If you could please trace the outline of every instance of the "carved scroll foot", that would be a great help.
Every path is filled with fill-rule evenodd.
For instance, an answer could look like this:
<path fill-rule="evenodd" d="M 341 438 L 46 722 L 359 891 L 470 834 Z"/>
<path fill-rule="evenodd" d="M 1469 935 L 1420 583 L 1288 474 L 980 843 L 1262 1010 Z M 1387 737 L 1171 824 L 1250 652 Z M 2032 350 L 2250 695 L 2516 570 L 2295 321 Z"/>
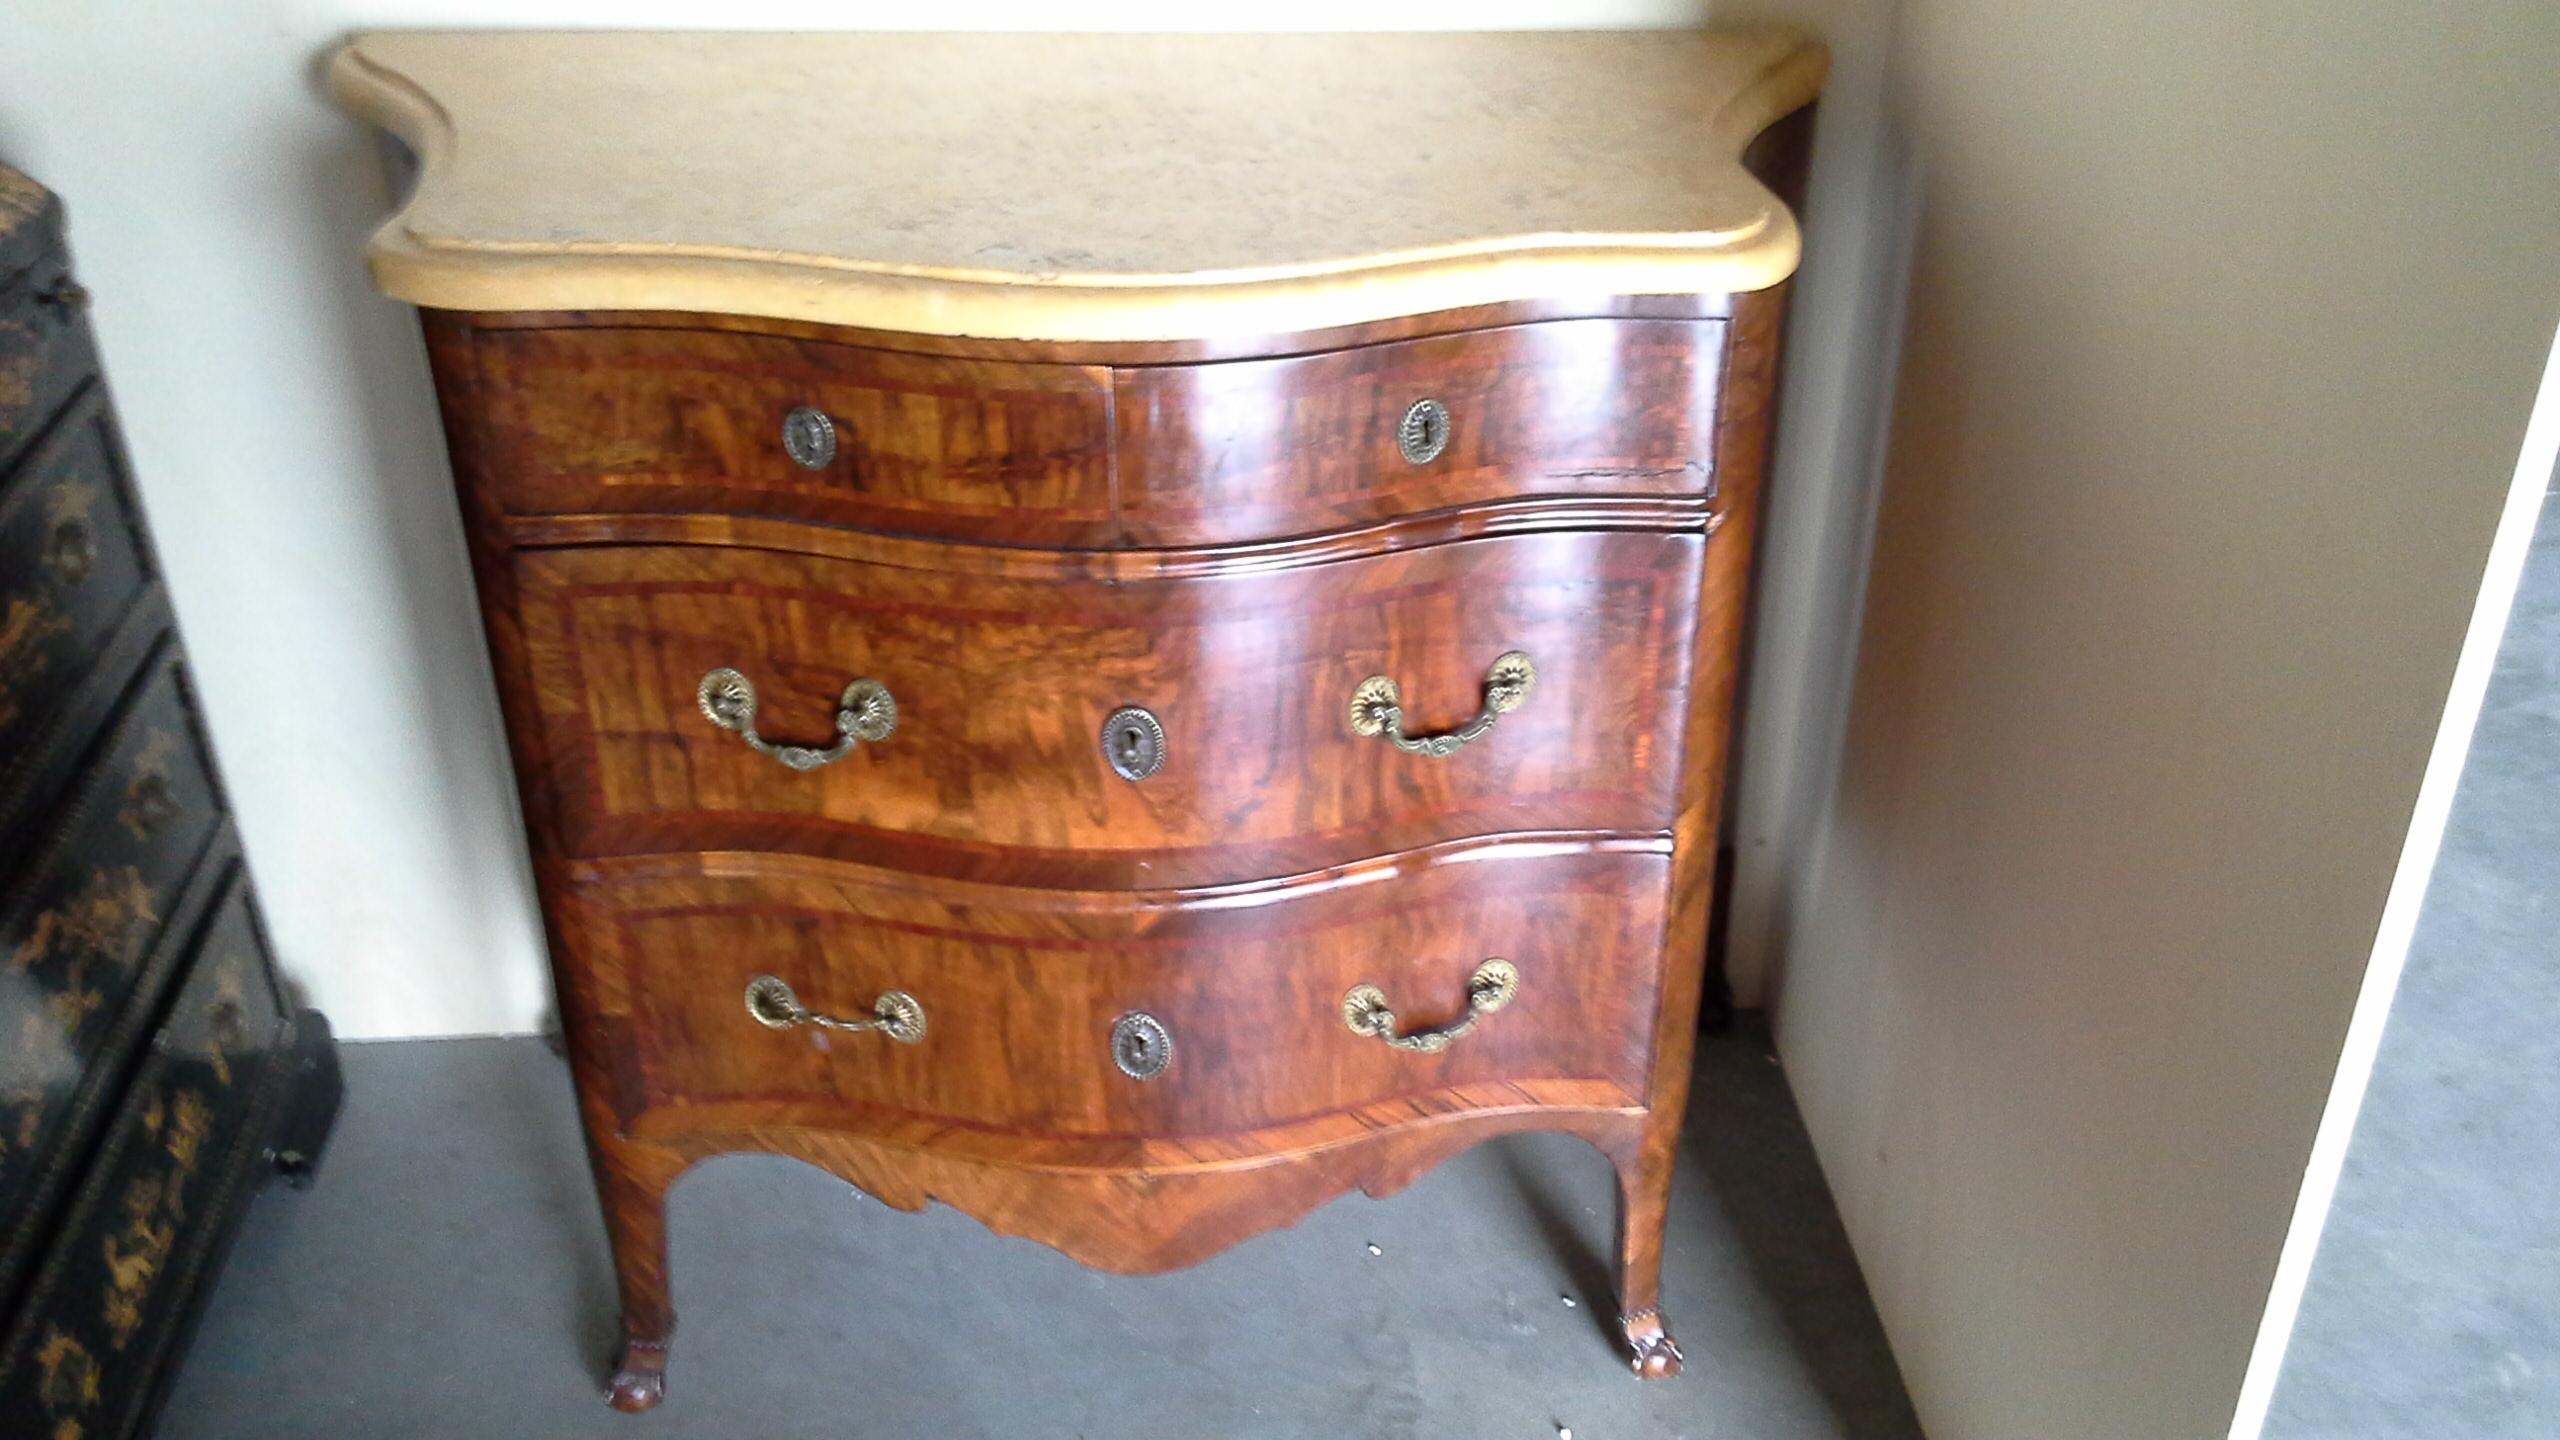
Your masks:
<path fill-rule="evenodd" d="M 1668 1331 L 1660 1308 L 1647 1308 L 1621 1315 L 1620 1322 L 1631 1351 L 1633 1372 L 1641 1380 L 1671 1379 L 1680 1373 L 1683 1355 Z"/>
<path fill-rule="evenodd" d="M 614 1409 L 628 1413 L 639 1413 L 653 1408 L 663 1399 L 665 1366 L 670 1345 L 670 1340 L 626 1337 L 615 1359 L 613 1372 L 607 1387 L 607 1399 Z"/>

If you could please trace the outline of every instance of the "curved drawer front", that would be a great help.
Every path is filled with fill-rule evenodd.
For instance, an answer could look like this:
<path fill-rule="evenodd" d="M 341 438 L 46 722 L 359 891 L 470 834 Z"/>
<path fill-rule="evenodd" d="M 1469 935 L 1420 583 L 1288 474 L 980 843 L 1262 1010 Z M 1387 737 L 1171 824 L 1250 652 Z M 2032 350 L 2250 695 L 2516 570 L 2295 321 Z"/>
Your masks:
<path fill-rule="evenodd" d="M 1111 535 L 1109 372 L 1097 368 L 950 359 L 724 331 L 641 328 L 484 329 L 475 343 L 486 429 L 503 509 L 516 514 L 658 511 L 758 514 L 815 519 L 892 531 L 1030 545 L 1102 545 Z M 803 407 L 822 418 L 786 446 L 785 418 Z"/>
<path fill-rule="evenodd" d="M 1117 375 L 1122 539 L 1136 546 L 1179 546 L 1303 534 L 1473 503 L 1530 495 L 1701 495 L 1711 492 L 1712 431 L 1725 322 L 1712 320 L 1593 319 L 1537 323 L 1290 358 L 1121 370 Z"/>
<path fill-rule="evenodd" d="M 712 857 L 595 867 L 625 877 L 572 885 L 567 939 L 623 1027 L 624 1120 L 632 1134 L 787 1123 L 895 1132 L 917 1121 L 1052 1137 L 1234 1137 L 1361 1110 L 1375 1125 L 1452 1109 L 1544 1103 L 1556 1096 L 1639 1104 L 1649 1052 L 1667 860 L 1626 845 L 1467 846 L 1220 897 L 1040 891 L 933 881 L 812 861 Z M 1508 960 L 1519 977 L 1511 998 L 1437 1053 L 1394 1047 L 1345 1025 L 1344 996 L 1363 984 L 1388 997 L 1401 1033 L 1446 1026 L 1466 1015 L 1469 977 L 1490 958 Z M 811 1011 L 862 1020 L 888 991 L 910 996 L 923 1023 L 920 1039 L 760 1023 L 744 1000 L 750 982 L 769 974 Z M 1154 1021 L 1160 1070 L 1148 1079 L 1124 1071 L 1113 1030 L 1134 1013 Z"/>
<path fill-rule="evenodd" d="M 1695 534 L 1579 533 L 1474 540 L 1269 573 L 1114 580 L 907 568 L 893 546 L 866 560 L 711 547 L 614 547 L 518 553 L 520 611 L 552 772 L 562 846 L 574 855 L 769 848 L 953 875 L 1075 888 L 1179 886 L 1291 874 L 1465 835 L 1552 830 L 1653 831 L 1669 825 L 1677 802 L 1678 733 L 1704 537 Z M 756 692 L 755 729 L 767 739 L 822 748 L 837 738 L 836 708 L 850 681 L 877 680 L 895 700 L 895 733 L 813 770 L 792 769 L 707 719 L 697 700 L 705 676 L 733 667 Z M 1365 678 L 1394 679 L 1408 732 L 1449 732 L 1479 715 L 1492 662 L 1510 651 L 1530 655 L 1537 671 L 1526 700 L 1452 755 L 1412 755 L 1352 728 L 1351 699 Z M 1161 767 L 1138 781 L 1120 777 L 1102 743 L 1106 716 L 1141 706 L 1162 726 Z"/>

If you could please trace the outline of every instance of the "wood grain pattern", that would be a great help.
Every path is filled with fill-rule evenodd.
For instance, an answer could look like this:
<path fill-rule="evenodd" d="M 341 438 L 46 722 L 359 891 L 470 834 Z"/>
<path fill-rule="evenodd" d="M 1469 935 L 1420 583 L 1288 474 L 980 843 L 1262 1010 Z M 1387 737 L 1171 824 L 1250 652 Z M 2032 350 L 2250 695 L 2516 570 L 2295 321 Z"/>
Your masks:
<path fill-rule="evenodd" d="M 1030 1238 L 1095 1268 L 1121 1273 L 1155 1273 L 1199 1263 L 1253 1234 L 1295 1224 L 1320 1204 L 1354 1189 L 1374 1198 L 1390 1196 L 1453 1155 L 1499 1135 L 1535 1130 L 1577 1135 L 1623 1167 L 1642 1127 L 1642 1112 L 1549 1102 L 1512 1108 L 1476 1108 L 1409 1117 L 1401 1125 L 1343 1135 L 1335 1144 L 1272 1157 L 1264 1164 L 1171 1172 L 1125 1166 L 1053 1169 L 988 1163 L 871 1134 L 797 1128 L 697 1131 L 667 1145 L 607 1141 L 597 1145 L 600 1186 L 623 1296 L 623 1336 L 612 1362 L 606 1395 L 617 1409 L 640 1412 L 661 1400 L 675 1319 L 668 1278 L 667 1195 L 692 1164 L 727 1153 L 783 1154 L 827 1170 L 896 1209 L 918 1212 L 935 1200 L 966 1213 L 998 1234 Z"/>
<path fill-rule="evenodd" d="M 1006 363 L 903 354 L 779 336 L 625 326 L 608 329 L 492 330 L 475 349 L 488 402 L 484 416 L 501 503 L 514 512 L 660 511 L 770 514 L 923 534 L 1066 546 L 1107 543 L 1112 530 L 1109 374 L 1100 367 Z M 821 409 L 836 423 L 836 456 L 820 470 L 803 469 L 782 448 L 782 421 L 798 405 Z"/>
<path fill-rule="evenodd" d="M 985 577 L 902 565 L 909 552 L 882 546 L 864 562 L 715 547 L 608 547 L 519 552 L 514 567 L 530 679 L 545 731 L 564 854 L 768 848 L 1051 886 L 1173 886 L 1290 873 L 1471 833 L 1666 828 L 1678 803 L 1677 719 L 1703 543 L 1696 535 L 1573 533 L 1472 541 L 1247 578 L 1129 582 Z M 857 676 L 885 682 L 901 707 L 898 733 L 824 769 L 798 773 L 754 752 L 699 713 L 698 680 L 723 665 L 741 668 L 758 687 L 767 737 L 827 744 L 838 695 Z M 1526 650 L 1541 666 L 1535 691 L 1487 735 L 1445 759 L 1404 754 L 1348 728 L 1348 698 L 1367 675 L 1394 676 L 1415 732 L 1453 729 L 1480 710 L 1485 669 L 1506 650 Z M 1103 718 L 1124 704 L 1149 707 L 1169 735 L 1164 769 L 1134 785 L 1111 773 L 1099 744 Z"/>
<path fill-rule="evenodd" d="M 1521 495 L 1702 495 L 1712 491 L 1709 446 L 1722 327 L 1719 322 L 1581 320 L 1394 342 L 1288 359 L 1122 369 L 1114 373 L 1121 538 L 1138 546 L 1181 546 L 1296 535 Z M 1400 454 L 1396 432 L 1409 407 L 1426 397 L 1442 402 L 1454 420 L 1445 453 L 1419 465 Z"/>

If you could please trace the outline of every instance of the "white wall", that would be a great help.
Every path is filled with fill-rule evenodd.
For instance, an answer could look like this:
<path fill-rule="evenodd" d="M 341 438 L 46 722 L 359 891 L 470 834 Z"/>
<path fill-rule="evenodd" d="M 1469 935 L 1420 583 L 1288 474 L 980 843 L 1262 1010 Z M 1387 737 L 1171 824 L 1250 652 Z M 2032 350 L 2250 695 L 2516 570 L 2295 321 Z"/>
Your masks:
<path fill-rule="evenodd" d="M 478 25 L 757 26 L 930 25 L 939 28 L 1469 28 L 1699 24 L 1707 0 L 1262 0 L 1222 4 L 981 1 L 923 6 L 550 0 L 510 4 L 425 0 L 85 4 L 0 0 L 0 155 L 61 192 L 171 586 L 283 962 L 349 1037 L 530 1030 L 550 1005 L 539 929 L 428 379 L 412 312 L 373 294 L 361 263 L 364 238 L 391 208 L 372 138 L 326 98 L 315 67 L 351 28 Z"/>
<path fill-rule="evenodd" d="M 1781 1015 L 1781 1052 L 1925 1426 L 1941 1440 L 2188 1440 L 2227 1432 L 2413 815 L 2560 307 L 2560 9 L 2543 0 L 2426 8 L 2295 0 L 2162 0 L 2139 6 L 1908 0 L 1895 39 L 1887 122 L 1917 184 L 1911 291 L 1845 760 L 1818 817 L 1818 864 L 1792 912 Z"/>

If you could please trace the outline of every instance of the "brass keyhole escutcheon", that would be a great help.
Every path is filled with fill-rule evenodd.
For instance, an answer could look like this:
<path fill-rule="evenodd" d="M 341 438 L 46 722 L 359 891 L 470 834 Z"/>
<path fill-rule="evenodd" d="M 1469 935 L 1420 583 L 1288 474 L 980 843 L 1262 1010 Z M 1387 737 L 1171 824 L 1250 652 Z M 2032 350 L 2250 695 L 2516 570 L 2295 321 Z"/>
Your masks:
<path fill-rule="evenodd" d="M 1143 707 L 1130 706 L 1115 710 L 1103 723 L 1101 741 L 1106 760 L 1117 775 L 1132 782 L 1143 780 L 1157 773 L 1165 759 L 1166 737 L 1162 725 L 1152 713 Z"/>
<path fill-rule="evenodd" d="M 1121 1016 L 1112 1027 L 1109 1044 L 1114 1063 L 1124 1073 L 1135 1079 L 1148 1080 L 1160 1075 L 1169 1064 L 1173 1048 L 1169 1030 L 1155 1017 L 1144 1012 L 1132 1011 Z"/>
<path fill-rule="evenodd" d="M 831 416 L 813 406 L 799 405 L 786 413 L 781 428 L 782 442 L 787 455 L 796 464 L 805 469 L 822 470 L 832 463 L 837 453 L 838 439 L 836 426 Z"/>
<path fill-rule="evenodd" d="M 773 975 L 759 975 L 749 982 L 743 995 L 747 1012 L 758 1024 L 782 1031 L 803 1025 L 851 1033 L 878 1031 L 899 1044 L 921 1043 L 926 1031 L 926 1018 L 922 1005 L 913 996 L 898 990 L 883 991 L 875 1000 L 869 1017 L 850 1019 L 814 1011 L 803 1004 L 788 983 Z"/>
<path fill-rule="evenodd" d="M 1446 405 L 1437 399 L 1426 398 L 1414 402 L 1401 419 L 1397 433 L 1398 448 L 1403 459 L 1409 464 L 1424 465 L 1436 459 L 1446 450 L 1452 434 L 1452 417 Z"/>

